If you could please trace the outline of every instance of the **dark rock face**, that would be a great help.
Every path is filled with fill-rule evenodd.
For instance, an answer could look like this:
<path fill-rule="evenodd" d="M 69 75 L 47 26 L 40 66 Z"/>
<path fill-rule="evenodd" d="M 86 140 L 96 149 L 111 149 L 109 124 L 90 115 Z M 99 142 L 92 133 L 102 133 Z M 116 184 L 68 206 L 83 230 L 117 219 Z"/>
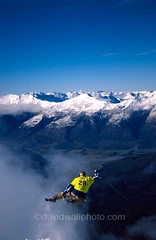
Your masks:
<path fill-rule="evenodd" d="M 156 127 L 154 119 L 149 123 L 147 120 L 150 111 L 132 111 L 129 117 L 121 119 L 118 123 L 110 121 L 111 116 L 110 112 L 99 112 L 92 114 L 94 115 L 89 116 L 84 113 L 78 114 L 68 113 L 67 116 L 70 116 L 72 123 L 61 124 L 61 120 L 58 125 L 57 121 L 62 119 L 66 114 L 58 114 L 53 117 L 49 118 L 45 115 L 40 122 L 33 127 L 26 127 L 22 124 L 26 121 L 30 119 L 37 114 L 33 113 L 24 113 L 16 115 L 2 115 L 0 118 L 0 137 L 3 141 L 3 138 L 8 139 L 14 139 L 14 141 L 22 141 L 23 143 L 32 144 L 38 143 L 45 144 L 47 143 L 58 148 L 83 148 L 81 147 L 104 149 L 127 149 L 135 147 L 152 148 L 156 147 Z"/>
<path fill-rule="evenodd" d="M 107 220 L 101 221 L 97 221 L 96 225 L 96 229 L 99 234 L 113 233 L 117 236 L 125 236 L 125 239 L 146 239 L 151 239 L 143 236 L 145 235 L 140 233 L 140 237 L 136 236 L 128 238 L 127 226 L 135 225 L 138 220 L 144 217 L 147 218 L 156 214 L 156 185 L 154 184 L 156 180 L 156 154 L 154 153 L 152 154 L 144 154 L 136 156 L 127 157 L 121 160 L 115 162 L 109 163 L 104 165 L 104 167 L 100 172 L 101 180 L 96 184 L 94 184 L 90 193 L 90 213 L 95 214 L 104 215 Z M 114 216 L 114 220 L 109 221 L 108 216 Z M 143 228 L 141 231 L 143 232 Z"/>

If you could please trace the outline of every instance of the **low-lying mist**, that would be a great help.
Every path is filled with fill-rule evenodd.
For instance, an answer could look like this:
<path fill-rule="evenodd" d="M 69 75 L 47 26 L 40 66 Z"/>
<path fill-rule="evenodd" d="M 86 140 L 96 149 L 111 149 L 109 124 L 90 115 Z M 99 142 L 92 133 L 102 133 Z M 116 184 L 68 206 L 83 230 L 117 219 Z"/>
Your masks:
<path fill-rule="evenodd" d="M 66 201 L 59 200 L 55 203 L 44 202 L 44 197 L 49 197 L 54 194 L 65 189 L 67 184 L 70 183 L 73 178 L 78 175 L 79 171 L 90 169 L 89 168 L 86 163 L 79 159 L 75 160 L 72 158 L 66 158 L 61 155 L 45 155 L 49 162 L 46 170 L 48 178 L 40 175 L 30 168 L 25 169 L 24 157 L 22 154 L 20 164 L 17 165 L 16 158 L 19 164 L 20 155 L 12 153 L 10 150 L 3 146 L 0 146 L 0 187 L 1 191 L 0 206 L 1 218 L 0 235 L 1 239 L 9 240 L 14 239 L 22 240 L 29 239 L 33 240 L 40 239 L 54 239 L 58 240 L 62 239 L 66 240 L 82 238 L 87 240 L 87 224 L 81 219 L 74 219 L 80 214 L 84 214 L 87 210 L 87 204 L 84 204 L 82 209 L 80 205 L 75 206 L 67 205 Z"/>

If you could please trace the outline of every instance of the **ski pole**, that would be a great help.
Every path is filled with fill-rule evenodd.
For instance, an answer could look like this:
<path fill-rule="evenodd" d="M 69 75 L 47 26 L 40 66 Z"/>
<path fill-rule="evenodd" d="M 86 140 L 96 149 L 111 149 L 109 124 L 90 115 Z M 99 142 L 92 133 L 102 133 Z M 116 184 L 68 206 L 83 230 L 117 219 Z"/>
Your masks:
<path fill-rule="evenodd" d="M 126 196 L 123 196 L 116 188 L 111 185 L 112 184 L 106 183 L 115 191 L 122 197 L 125 199 L 126 199 Z"/>

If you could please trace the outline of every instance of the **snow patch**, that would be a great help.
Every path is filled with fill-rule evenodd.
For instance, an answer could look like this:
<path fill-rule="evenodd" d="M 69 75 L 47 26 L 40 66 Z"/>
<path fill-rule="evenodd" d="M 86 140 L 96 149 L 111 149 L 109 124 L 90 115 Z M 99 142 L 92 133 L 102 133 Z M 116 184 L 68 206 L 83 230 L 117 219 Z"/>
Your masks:
<path fill-rule="evenodd" d="M 27 121 L 26 120 L 23 124 L 24 127 L 30 128 L 36 126 L 38 123 L 39 125 L 39 123 L 42 119 L 43 118 L 43 114 L 40 114 L 31 118 Z"/>

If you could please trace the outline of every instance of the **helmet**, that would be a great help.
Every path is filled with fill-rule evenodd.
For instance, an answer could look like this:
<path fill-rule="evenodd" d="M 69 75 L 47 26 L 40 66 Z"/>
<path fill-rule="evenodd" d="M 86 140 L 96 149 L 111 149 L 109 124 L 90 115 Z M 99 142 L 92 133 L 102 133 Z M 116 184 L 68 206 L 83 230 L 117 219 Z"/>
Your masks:
<path fill-rule="evenodd" d="M 83 171 L 82 170 L 79 174 L 79 176 L 86 176 L 86 173 Z"/>

